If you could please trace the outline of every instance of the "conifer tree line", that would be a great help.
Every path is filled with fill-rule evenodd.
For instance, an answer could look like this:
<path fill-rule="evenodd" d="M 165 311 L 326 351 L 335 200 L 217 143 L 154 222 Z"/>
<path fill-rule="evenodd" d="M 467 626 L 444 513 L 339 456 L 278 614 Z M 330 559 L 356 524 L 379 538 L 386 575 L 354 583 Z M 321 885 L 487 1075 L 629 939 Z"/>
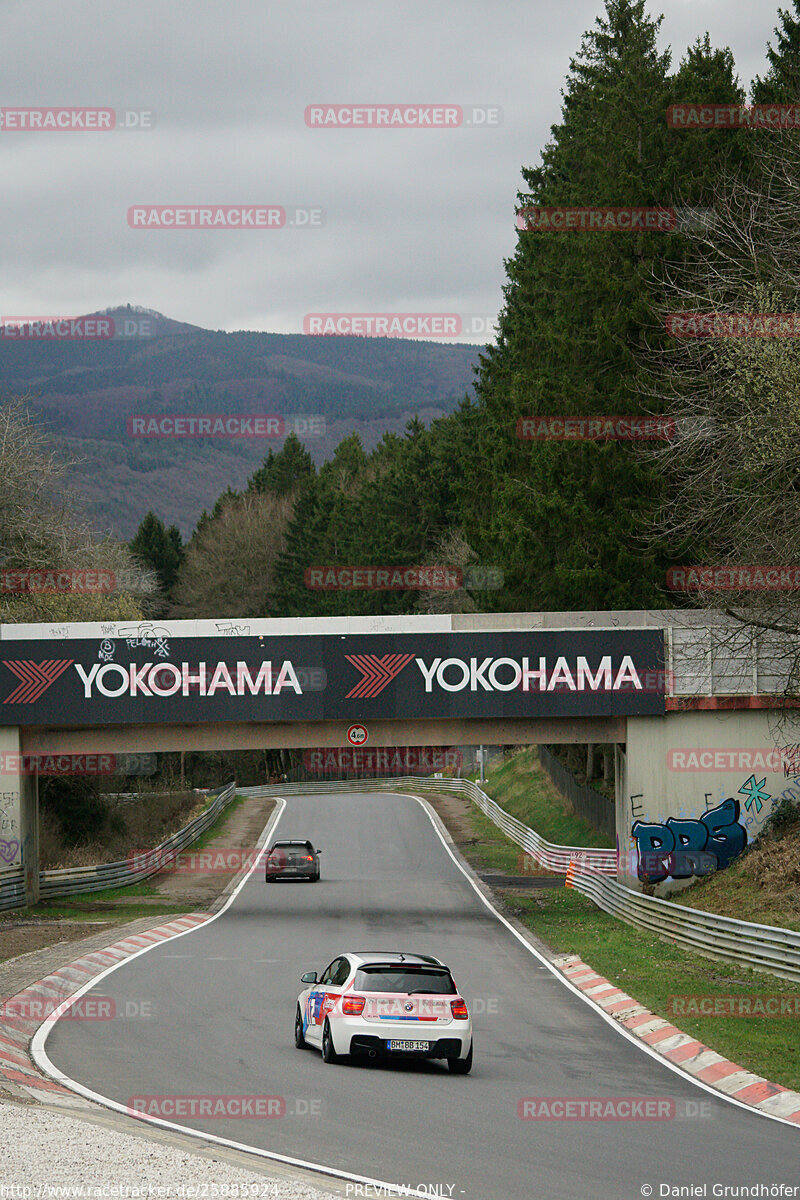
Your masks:
<path fill-rule="evenodd" d="M 529 147 L 521 191 L 508 201 L 508 220 L 529 206 L 672 208 L 712 214 L 711 224 L 632 232 L 518 231 L 516 247 L 508 261 L 497 339 L 480 353 L 474 388 L 455 412 L 426 426 L 416 417 L 367 454 L 356 434 L 344 439 L 319 469 L 295 435 L 270 452 L 243 490 L 223 492 L 184 546 L 178 530 L 150 512 L 124 553 L 77 527 L 91 562 L 137 563 L 147 584 L 136 594 L 85 601 L 80 615 L 271 616 L 636 608 L 698 603 L 698 596 L 668 590 L 667 570 L 677 564 L 800 561 L 795 426 L 800 380 L 794 339 L 679 339 L 668 333 L 665 317 L 677 311 L 799 312 L 800 130 L 673 128 L 665 117 L 671 104 L 793 104 L 800 101 L 800 0 L 778 11 L 763 73 L 744 91 L 731 51 L 701 33 L 678 61 L 659 47 L 660 18 L 649 17 L 643 0 L 606 0 L 604 13 L 582 37 L 563 86 L 561 116 L 544 148 Z M 675 416 L 680 437 L 650 448 L 623 441 L 526 440 L 518 436 L 518 420 L 540 416 L 655 415 Z M 309 585 L 309 570 L 332 566 L 451 566 L 463 570 L 463 584 L 447 591 L 326 589 Z M 31 539 L 14 515 L 2 560 L 13 568 Z M 45 602 L 22 597 L 4 605 L 7 620 L 35 619 Z M 57 511 L 38 497 L 44 558 Z M 19 444 L 39 445 L 16 413 Z M 772 625 L 788 616 L 774 607 L 758 618 Z M 73 611 L 48 600 L 47 616 Z"/>
<path fill-rule="evenodd" d="M 666 570 L 677 563 L 742 561 L 739 539 L 748 525 L 744 491 L 771 499 L 770 517 L 779 523 L 760 543 L 778 555 L 783 528 L 796 526 L 791 498 L 779 504 L 777 480 L 763 466 L 782 404 L 796 410 L 800 381 L 793 341 L 682 343 L 668 334 L 664 314 L 685 311 L 800 311 L 794 290 L 800 250 L 786 271 L 777 252 L 768 253 L 773 192 L 780 191 L 784 215 L 800 211 L 800 158 L 794 176 L 781 167 L 800 133 L 753 128 L 683 129 L 670 127 L 665 115 L 672 104 L 742 105 L 800 102 L 800 0 L 779 11 L 765 71 L 745 93 L 731 51 L 701 33 L 678 62 L 657 46 L 661 19 L 648 16 L 644 0 L 606 0 L 605 13 L 583 37 L 564 84 L 561 117 L 535 166 L 522 167 L 524 186 L 508 209 L 509 221 L 526 206 L 661 207 L 711 213 L 711 223 L 680 223 L 670 231 L 594 232 L 520 230 L 507 270 L 497 340 L 481 352 L 474 389 L 457 411 L 425 427 L 417 418 L 367 453 L 356 435 L 345 438 L 319 470 L 294 435 L 266 459 L 240 494 L 228 489 L 183 548 L 154 532 L 151 513 L 135 540 L 145 562 L 165 581 L 176 550 L 181 564 L 166 592 L 165 611 L 174 616 L 331 615 L 477 609 L 483 611 L 568 610 L 656 607 L 698 602 L 666 589 Z M 517 421 L 532 416 L 674 415 L 680 435 L 655 449 L 620 441 L 526 441 L 518 436 Z M 326 590 L 308 586 L 307 570 L 327 565 L 404 566 L 440 563 L 463 567 L 468 585 L 438 594 L 416 590 Z M 732 477 L 732 444 L 750 444 L 747 479 Z M 796 439 L 782 439 L 781 470 L 785 478 Z M 715 513 L 707 487 L 731 490 Z M 789 219 L 782 226 L 783 243 L 800 246 Z M 770 378 L 769 394 L 754 405 L 754 385 Z M 713 417 L 712 427 L 685 422 L 688 415 Z M 750 224 L 744 232 L 738 219 L 749 204 Z"/>

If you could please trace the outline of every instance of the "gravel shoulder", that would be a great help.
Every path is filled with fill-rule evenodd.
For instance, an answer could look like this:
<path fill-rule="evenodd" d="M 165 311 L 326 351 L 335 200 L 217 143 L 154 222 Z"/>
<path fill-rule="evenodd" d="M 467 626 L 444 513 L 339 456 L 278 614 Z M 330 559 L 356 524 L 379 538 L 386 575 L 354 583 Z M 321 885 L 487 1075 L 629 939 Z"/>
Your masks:
<path fill-rule="evenodd" d="M 74 1200 L 134 1200 L 155 1195 L 165 1200 L 185 1200 L 189 1197 L 274 1197 L 278 1200 L 322 1200 L 346 1194 L 344 1182 L 324 1180 L 322 1191 L 302 1171 L 224 1147 L 210 1146 L 157 1127 L 142 1128 L 140 1123 L 87 1102 L 69 1114 L 36 1102 L 22 1089 L 7 1081 L 0 1085 L 0 1136 L 4 1200 L 27 1200 L 34 1186 L 42 1199 L 67 1187 Z M 245 864 L 275 806 L 274 799 L 247 799 L 231 807 L 188 864 L 193 869 L 165 872 L 148 881 L 148 895 L 80 896 L 78 920 L 38 915 L 36 910 L 5 914 L 0 923 L 0 999 L 13 996 L 67 963 L 105 948 L 110 942 L 151 929 L 165 910 L 180 914 L 212 908 Z M 151 915 L 138 916 L 142 908 L 152 907 Z"/>
<path fill-rule="evenodd" d="M 68 1195 L 76 1200 L 141 1200 L 145 1197 L 158 1197 L 162 1200 L 185 1200 L 189 1197 L 224 1197 L 275 1198 L 279 1200 L 329 1200 L 334 1195 L 344 1195 L 344 1189 L 334 1192 L 319 1189 L 301 1179 L 276 1175 L 273 1164 L 253 1162 L 253 1157 L 215 1147 L 192 1152 L 163 1137 L 157 1129 L 151 1136 L 120 1131 L 113 1123 L 68 1116 L 37 1105 L 2 1103 L 0 1107 L 0 1139 L 3 1145 L 3 1195 L 6 1200 L 28 1200 L 32 1193 L 23 1189 L 36 1188 L 38 1199 Z"/>

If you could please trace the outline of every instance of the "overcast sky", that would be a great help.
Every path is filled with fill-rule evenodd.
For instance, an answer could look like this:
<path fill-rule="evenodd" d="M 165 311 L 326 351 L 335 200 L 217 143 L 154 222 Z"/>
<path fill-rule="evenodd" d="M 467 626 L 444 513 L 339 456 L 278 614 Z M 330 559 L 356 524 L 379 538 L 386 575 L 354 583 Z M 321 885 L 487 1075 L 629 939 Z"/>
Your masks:
<path fill-rule="evenodd" d="M 0 0 L 0 43 L 3 60 L 0 107 L 99 106 L 154 114 L 154 128 L 140 131 L 44 133 L 0 131 L 3 170 L 0 174 L 0 315 L 80 314 L 129 301 L 208 328 L 302 332 L 304 315 L 315 312 L 444 312 L 494 319 L 502 300 L 503 260 L 514 251 L 514 201 L 522 165 L 533 165 L 560 111 L 560 93 L 570 57 L 604 6 L 601 0 L 406 0 L 294 0 L 293 4 L 245 0 L 147 0 L 99 4 L 86 0 Z M 763 72 L 765 47 L 777 22 L 777 0 L 664 0 L 647 4 L 652 15 L 663 11 L 662 47 L 671 46 L 675 65 L 698 35 L 708 30 L 714 44 L 731 46 L 742 83 Z M 435 129 L 308 128 L 303 117 L 309 104 L 450 103 L 503 110 L 501 123 Z M 129 228 L 131 205 L 292 205 L 325 212 L 322 228 L 174 230 Z"/>

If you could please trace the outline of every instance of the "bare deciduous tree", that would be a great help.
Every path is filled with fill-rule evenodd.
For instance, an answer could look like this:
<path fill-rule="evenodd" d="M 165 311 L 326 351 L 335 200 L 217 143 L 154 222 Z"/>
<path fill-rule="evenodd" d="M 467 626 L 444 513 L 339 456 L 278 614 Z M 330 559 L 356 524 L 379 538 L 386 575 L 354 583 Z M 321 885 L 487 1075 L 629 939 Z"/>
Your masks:
<path fill-rule="evenodd" d="M 795 133 L 753 130 L 751 166 L 721 179 L 714 203 L 714 220 L 691 235 L 695 251 L 691 266 L 666 265 L 654 285 L 660 295 L 660 317 L 682 314 L 684 323 L 671 326 L 676 333 L 701 332 L 701 336 L 676 336 L 670 349 L 651 353 L 646 362 L 649 396 L 655 411 L 675 416 L 676 438 L 655 452 L 672 485 L 672 500 L 663 510 L 655 537 L 667 539 L 677 562 L 731 569 L 709 580 L 709 587 L 683 594 L 682 600 L 720 612 L 730 620 L 716 623 L 715 640 L 741 659 L 743 646 L 756 654 L 767 647 L 788 697 L 800 694 L 800 586 L 786 587 L 788 567 L 800 568 L 800 299 L 800 146 Z M 762 580 L 740 569 L 759 566 L 785 570 Z M 686 321 L 688 314 L 703 314 L 706 323 Z M 796 319 L 773 320 L 780 314 L 798 314 Z"/>
<path fill-rule="evenodd" d="M 170 615 L 174 617 L 254 617 L 268 615 L 270 611 L 270 597 L 274 587 L 276 562 L 285 545 L 286 530 L 294 504 L 290 496 L 278 497 L 271 493 L 246 493 L 227 500 L 218 515 L 206 522 L 189 543 L 174 592 L 175 599 Z"/>
<path fill-rule="evenodd" d="M 155 576 L 134 561 L 125 544 L 97 532 L 81 512 L 81 501 L 68 485 L 68 473 L 72 464 L 61 456 L 47 432 L 34 420 L 25 397 L 13 397 L 0 405 L 0 568 L 5 572 L 0 589 L 0 621 L 8 623 L 54 621 L 135 620 L 146 613 L 147 598 L 156 588 Z M 51 571 L 106 572 L 105 584 L 111 590 L 72 590 L 51 592 L 31 589 L 24 572 Z"/>
<path fill-rule="evenodd" d="M 477 564 L 477 555 L 458 528 L 452 528 L 447 530 L 437 541 L 432 552 L 426 555 L 423 565 L 448 567 L 462 573 L 462 578 L 467 569 Z M 453 589 L 422 591 L 417 601 L 416 607 L 421 613 L 453 613 L 477 611 L 477 605 L 467 588 L 462 585 Z"/>

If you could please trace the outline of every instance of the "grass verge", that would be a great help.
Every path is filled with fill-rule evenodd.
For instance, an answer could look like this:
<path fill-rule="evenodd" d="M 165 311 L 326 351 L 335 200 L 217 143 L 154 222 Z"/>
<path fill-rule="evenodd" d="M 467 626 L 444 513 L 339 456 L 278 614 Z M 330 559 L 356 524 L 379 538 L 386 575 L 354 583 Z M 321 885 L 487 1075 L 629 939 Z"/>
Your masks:
<path fill-rule="evenodd" d="M 567 888 L 539 891 L 530 895 L 498 888 L 495 893 L 504 910 L 517 918 L 555 953 L 577 954 L 598 972 L 657 1014 L 738 1064 L 783 1086 L 800 1091 L 800 1024 L 796 1017 L 691 1017 L 674 1012 L 673 997 L 699 996 L 717 998 L 732 996 L 754 997 L 769 994 L 798 994 L 798 987 L 768 974 L 722 964 L 698 956 L 610 917 L 580 893 Z M 430 798 L 470 865 L 477 871 L 516 861 L 520 850 L 468 801 L 459 801 L 464 809 L 453 819 L 453 797 Z M 543 833 L 531 819 L 527 823 Z"/>
<path fill-rule="evenodd" d="M 45 901 L 36 906 L 14 911 L 14 916 L 20 919 L 44 918 L 48 921 L 59 920 L 74 922 L 82 921 L 90 923 L 100 918 L 103 922 L 124 923 L 143 917 L 158 917 L 162 915 L 171 915 L 187 912 L 186 904 L 171 903 L 157 904 L 128 904 L 124 906 L 116 906 L 108 901 L 91 902 L 94 898 L 92 894 L 86 896 L 84 901 L 76 897 L 61 898 L 57 901 Z"/>
<path fill-rule="evenodd" d="M 214 824 L 203 833 L 191 845 L 192 851 L 200 850 L 223 831 L 232 816 L 245 802 L 247 798 L 238 794 L 227 806 L 219 816 Z"/>
<path fill-rule="evenodd" d="M 723 871 L 716 872 L 675 897 L 676 903 L 759 924 L 775 925 L 800 931 L 800 869 L 800 828 L 795 827 L 778 840 L 771 839 L 751 845 L 744 854 Z"/>
<path fill-rule="evenodd" d="M 482 786 L 484 791 L 510 814 L 535 830 L 543 838 L 559 845 L 577 845 L 589 847 L 608 847 L 608 839 L 575 813 L 568 801 L 562 796 L 540 764 L 535 747 L 529 747 L 489 773 L 487 780 Z"/>

